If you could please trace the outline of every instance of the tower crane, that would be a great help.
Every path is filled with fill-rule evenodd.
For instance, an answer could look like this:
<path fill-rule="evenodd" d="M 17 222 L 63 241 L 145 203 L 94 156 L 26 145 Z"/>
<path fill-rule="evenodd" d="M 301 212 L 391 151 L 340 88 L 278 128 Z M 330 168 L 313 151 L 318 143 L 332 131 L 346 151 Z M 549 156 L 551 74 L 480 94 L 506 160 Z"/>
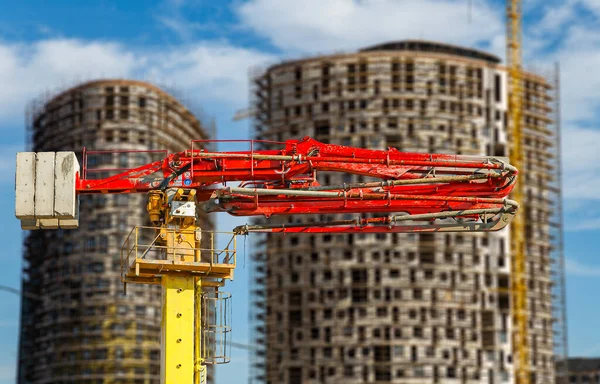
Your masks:
<path fill-rule="evenodd" d="M 307 138 L 279 143 L 282 148 L 274 150 L 255 150 L 261 141 L 249 141 L 250 151 L 222 152 L 208 150 L 206 141 L 193 141 L 190 149 L 169 155 L 160 160 L 107 177 L 88 178 L 87 155 L 83 155 L 81 168 L 74 152 L 22 152 L 17 154 L 16 213 L 24 229 L 76 228 L 78 224 L 78 196 L 89 194 L 123 194 L 146 193 L 150 227 L 135 227 L 125 241 L 121 255 L 122 279 L 124 283 L 158 284 L 163 287 L 161 376 L 164 383 L 203 383 L 207 365 L 220 357 L 209 334 L 212 316 L 206 307 L 203 291 L 209 289 L 219 290 L 227 280 L 232 280 L 236 257 L 235 236 L 258 232 L 287 233 L 339 233 L 481 231 L 496 231 L 508 225 L 517 212 L 518 204 L 506 197 L 516 185 L 517 169 L 502 158 L 436 154 L 403 153 L 394 148 L 371 150 L 323 143 Z M 317 219 L 301 224 L 278 225 L 268 224 L 239 226 L 232 231 L 230 242 L 222 248 L 214 244 L 215 232 L 202 231 L 199 211 L 224 212 L 238 216 L 260 216 L 314 214 Z M 359 175 L 360 182 L 321 186 L 316 177 L 323 172 Z M 363 214 L 353 219 L 323 220 L 319 218 L 336 213 Z M 240 183 L 233 188 L 228 183 Z"/>
<path fill-rule="evenodd" d="M 512 257 L 511 268 L 512 315 L 513 325 L 513 353 L 515 365 L 515 379 L 517 384 L 530 384 L 530 364 L 527 303 L 526 258 L 525 231 L 526 225 L 524 215 L 518 215 L 512 223 L 511 228 L 511 253 Z M 512 128 L 511 137 L 510 161 L 516 167 L 523 170 L 523 139 L 522 116 L 523 109 L 522 50 L 521 38 L 522 34 L 521 11 L 521 0 L 508 0 L 507 9 L 507 58 L 510 83 L 509 96 L 509 120 Z M 513 190 L 511 197 L 522 204 L 524 197 L 524 183 L 518 183 Z"/>

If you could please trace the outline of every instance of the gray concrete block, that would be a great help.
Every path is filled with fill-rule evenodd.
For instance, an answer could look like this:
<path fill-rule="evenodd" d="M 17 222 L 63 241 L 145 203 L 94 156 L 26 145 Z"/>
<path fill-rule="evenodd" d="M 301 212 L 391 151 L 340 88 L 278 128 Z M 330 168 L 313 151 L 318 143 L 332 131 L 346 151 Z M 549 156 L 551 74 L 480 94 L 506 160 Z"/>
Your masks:
<path fill-rule="evenodd" d="M 18 152 L 16 158 L 15 196 L 15 216 L 21 220 L 30 219 L 35 219 L 34 203 L 35 193 L 35 172 L 36 154 L 33 152 Z"/>
<path fill-rule="evenodd" d="M 74 152 L 57 152 L 55 157 L 54 176 L 54 217 L 60 219 L 75 219 L 77 210 L 76 183 L 76 175 L 79 171 L 79 165 Z"/>
<path fill-rule="evenodd" d="M 53 218 L 54 214 L 54 176 L 55 154 L 54 152 L 40 152 L 36 154 L 35 183 L 35 217 L 40 219 L 44 218 Z"/>

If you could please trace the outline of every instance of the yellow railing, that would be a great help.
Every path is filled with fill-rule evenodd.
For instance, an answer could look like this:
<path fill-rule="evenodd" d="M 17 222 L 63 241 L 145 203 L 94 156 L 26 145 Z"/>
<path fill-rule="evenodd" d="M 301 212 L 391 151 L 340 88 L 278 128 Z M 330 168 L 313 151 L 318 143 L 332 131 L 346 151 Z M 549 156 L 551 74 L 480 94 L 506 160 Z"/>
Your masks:
<path fill-rule="evenodd" d="M 150 262 L 158 265 L 162 261 L 169 265 L 204 265 L 210 267 L 217 265 L 235 268 L 237 256 L 236 248 L 237 242 L 237 234 L 233 232 L 227 232 L 205 231 L 185 229 L 181 230 L 169 228 L 137 226 L 130 231 L 121 248 L 121 268 L 123 279 L 126 274 L 139 263 Z"/>

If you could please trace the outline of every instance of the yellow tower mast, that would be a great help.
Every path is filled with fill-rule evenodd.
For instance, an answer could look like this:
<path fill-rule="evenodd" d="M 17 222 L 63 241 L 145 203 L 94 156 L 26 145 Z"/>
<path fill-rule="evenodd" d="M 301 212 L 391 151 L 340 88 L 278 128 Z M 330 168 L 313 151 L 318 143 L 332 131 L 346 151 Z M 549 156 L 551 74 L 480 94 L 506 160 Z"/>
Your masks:
<path fill-rule="evenodd" d="M 518 384 L 530 384 L 530 367 L 528 327 L 525 230 L 526 225 L 524 211 L 516 216 L 511 225 L 511 269 L 512 283 L 513 353 L 515 368 L 515 379 Z M 521 42 L 522 28 L 521 0 L 510 0 L 507 9 L 507 52 L 508 70 L 510 78 L 509 109 L 512 136 L 510 154 L 510 161 L 520 172 L 519 178 L 522 179 L 514 186 L 512 198 L 520 204 L 523 211 L 524 195 L 524 186 L 522 110 L 523 93 L 522 70 L 522 46 Z"/>

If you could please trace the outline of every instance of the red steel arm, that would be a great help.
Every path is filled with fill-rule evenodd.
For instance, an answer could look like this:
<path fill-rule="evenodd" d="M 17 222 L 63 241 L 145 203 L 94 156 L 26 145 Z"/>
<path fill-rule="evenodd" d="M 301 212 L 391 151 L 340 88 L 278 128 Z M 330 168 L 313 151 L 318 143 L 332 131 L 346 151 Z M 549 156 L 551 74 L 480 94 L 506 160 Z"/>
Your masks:
<path fill-rule="evenodd" d="M 449 218 L 485 221 L 492 216 L 500 214 L 514 215 L 518 205 L 505 198 L 514 186 L 518 170 L 497 158 L 438 154 L 405 153 L 393 148 L 386 150 L 372 150 L 322 143 L 310 138 L 286 141 L 283 149 L 234 152 L 210 152 L 202 149 L 190 150 L 170 155 L 163 159 L 104 179 L 94 180 L 80 179 L 77 183 L 77 194 L 100 193 L 131 193 L 176 187 L 196 189 L 198 201 L 204 201 L 206 212 L 224 211 L 234 215 L 261 215 L 267 217 L 274 215 L 351 213 L 403 213 L 419 220 L 430 221 L 441 218 L 434 215 L 444 212 Z M 319 172 L 331 172 L 361 175 L 376 181 L 329 186 L 320 186 L 316 177 Z M 391 216 L 383 220 L 362 221 L 358 227 L 379 228 L 400 221 Z M 323 226 L 303 226 L 305 231 L 324 232 Z M 241 182 L 240 187 L 223 187 L 227 182 Z M 336 227 L 350 231 L 347 223 Z"/>

